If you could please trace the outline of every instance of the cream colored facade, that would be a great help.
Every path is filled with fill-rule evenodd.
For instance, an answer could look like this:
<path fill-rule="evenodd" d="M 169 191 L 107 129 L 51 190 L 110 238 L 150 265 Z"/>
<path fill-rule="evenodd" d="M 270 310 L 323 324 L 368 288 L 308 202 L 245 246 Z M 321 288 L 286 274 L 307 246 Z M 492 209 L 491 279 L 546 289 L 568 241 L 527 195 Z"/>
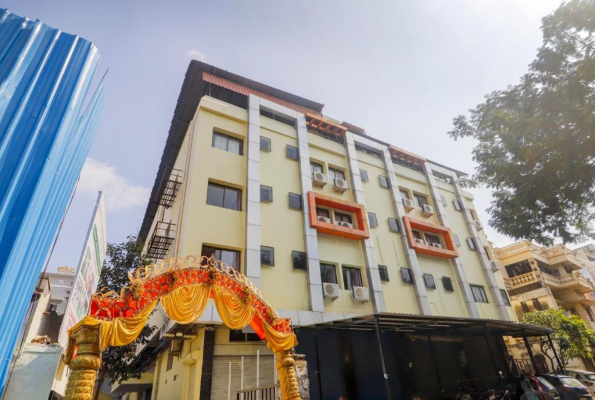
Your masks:
<path fill-rule="evenodd" d="M 500 266 L 514 310 L 518 318 L 522 320 L 522 315 L 527 312 L 552 308 L 557 309 L 562 309 L 583 319 L 591 329 L 595 329 L 595 313 L 592 308 L 595 306 L 594 283 L 585 275 L 587 263 L 576 250 L 569 249 L 563 245 L 555 245 L 551 247 L 542 247 L 525 240 L 505 247 L 493 249 Z M 569 367 L 574 367 L 593 370 L 591 362 L 586 364 L 581 360 L 572 360 Z M 525 352 L 524 345 L 518 345 L 521 353 Z M 521 354 L 516 358 L 529 358 Z"/>
<path fill-rule="evenodd" d="M 143 235 L 148 253 L 158 241 L 168 237 L 171 242 L 163 259 L 203 254 L 204 246 L 239 252 L 241 262 L 237 267 L 258 285 L 267 301 L 296 326 L 379 312 L 384 312 L 515 320 L 515 314 L 501 293 L 505 288 L 503 276 L 491 260 L 489 245 L 474 208 L 472 195 L 458 185 L 459 172 L 381 142 L 351 126 L 337 138 L 316 129 L 309 116 L 300 111 L 309 104 L 290 95 L 200 63 L 192 63 L 189 69 L 207 79 L 206 73 L 222 77 L 216 85 L 211 77 L 208 91 L 201 96 L 192 114 L 186 109 L 188 129 L 181 135 L 175 160 L 161 170 L 151 202 L 159 203 L 159 186 L 169 179 L 178 183 L 175 199 L 167 205 L 149 206 L 145 222 L 150 227 Z M 231 341 L 230 331 L 224 327 L 211 304 L 197 323 L 191 334 L 185 334 L 180 353 L 172 357 L 167 349 L 158 355 L 153 374 L 152 399 L 196 399 L 210 391 L 211 398 L 227 398 L 227 389 L 234 398 L 244 375 L 244 389 L 257 386 L 253 368 L 256 358 L 260 366 L 258 386 L 265 386 L 275 381 L 272 354 L 261 342 Z M 369 238 L 353 239 L 322 232 L 311 224 L 308 192 L 329 196 L 331 202 L 355 204 L 365 207 L 363 225 L 370 225 L 370 212 L 375 214 L 379 226 L 369 226 Z M 405 233 L 404 217 L 456 235 L 455 257 L 444 258 L 416 251 Z M 241 206 L 238 210 L 206 204 L 210 183 L 241 191 Z M 348 189 L 339 194 L 330 178 L 324 188 L 313 185 L 311 163 L 319 164 L 328 178 L 332 170 L 343 172 Z M 324 297 L 320 264 L 333 265 L 340 294 L 336 298 Z M 164 341 L 183 329 L 156 312 L 150 322 L 160 326 L 156 341 Z M 355 300 L 344 274 L 358 274 L 345 268 L 355 268 L 361 276 L 361 286 L 368 291 L 368 299 Z M 241 154 L 214 147 L 214 132 L 240 141 Z M 400 190 L 406 192 L 411 200 L 422 195 L 431 208 L 423 214 L 420 203 L 407 212 Z M 261 246 L 274 249 L 274 266 L 261 264 Z M 302 252 L 305 258 L 305 270 L 295 268 L 291 252 Z M 289 207 L 289 194 L 298 194 L 302 204 L 301 210 Z M 261 201 L 261 185 L 272 188 L 272 202 Z M 220 87 L 233 88 L 239 100 L 229 102 Z M 213 353 L 212 371 L 205 373 L 210 345 Z M 448 247 L 448 235 L 435 234 L 442 248 Z M 366 231 L 355 215 L 351 215 L 354 230 Z M 288 158 L 287 145 L 298 149 L 298 159 Z M 317 115 L 314 120 L 344 126 L 329 118 Z M 411 272 L 413 282 L 404 282 L 402 268 Z M 270 150 L 261 150 L 261 138 L 270 139 Z M 389 217 L 397 221 L 399 233 L 390 228 Z M 415 228 L 428 243 L 432 240 L 423 229 Z M 340 209 L 327 206 L 332 219 Z"/>

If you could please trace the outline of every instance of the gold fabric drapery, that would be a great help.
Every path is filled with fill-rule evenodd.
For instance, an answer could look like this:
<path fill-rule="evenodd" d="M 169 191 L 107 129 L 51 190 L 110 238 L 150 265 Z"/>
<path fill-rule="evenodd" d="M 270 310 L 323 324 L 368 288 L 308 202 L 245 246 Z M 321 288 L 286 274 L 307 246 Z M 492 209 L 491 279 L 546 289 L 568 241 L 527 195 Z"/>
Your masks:
<path fill-rule="evenodd" d="M 71 329 L 69 333 L 82 325 L 101 325 L 100 344 L 102 350 L 111 346 L 121 346 L 129 344 L 135 340 L 146 323 L 152 311 L 160 301 L 168 317 L 179 323 L 186 324 L 195 322 L 204 311 L 208 303 L 208 299 L 212 297 L 219 314 L 225 325 L 232 329 L 241 329 L 252 323 L 256 316 L 256 310 L 250 305 L 245 302 L 236 294 L 227 292 L 224 288 L 210 284 L 201 284 L 190 286 L 181 287 L 157 299 L 133 317 L 127 318 L 118 317 L 111 321 L 100 320 L 87 316 Z M 268 347 L 274 352 L 289 350 L 297 345 L 297 339 L 292 332 L 286 333 L 278 332 L 260 318 L 258 326 L 262 325 L 266 338 Z M 74 349 L 70 340 L 67 352 L 67 360 L 71 360 Z"/>

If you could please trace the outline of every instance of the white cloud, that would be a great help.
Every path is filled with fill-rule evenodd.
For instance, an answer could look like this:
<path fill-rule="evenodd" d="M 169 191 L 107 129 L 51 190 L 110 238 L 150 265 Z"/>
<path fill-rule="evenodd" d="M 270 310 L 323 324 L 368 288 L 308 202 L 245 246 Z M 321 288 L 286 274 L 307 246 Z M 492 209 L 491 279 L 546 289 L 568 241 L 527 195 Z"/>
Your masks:
<path fill-rule="evenodd" d="M 98 191 L 103 191 L 106 207 L 108 211 L 122 210 L 137 207 L 143 207 L 147 204 L 150 194 L 150 188 L 139 186 L 133 186 L 127 179 L 120 175 L 116 169 L 108 164 L 97 161 L 91 158 L 87 158 L 82 170 L 77 190 L 81 193 L 87 193 L 95 196 Z"/>
<path fill-rule="evenodd" d="M 196 49 L 192 49 L 188 51 L 186 55 L 187 57 L 188 58 L 200 61 L 205 61 L 206 57 L 202 52 Z"/>

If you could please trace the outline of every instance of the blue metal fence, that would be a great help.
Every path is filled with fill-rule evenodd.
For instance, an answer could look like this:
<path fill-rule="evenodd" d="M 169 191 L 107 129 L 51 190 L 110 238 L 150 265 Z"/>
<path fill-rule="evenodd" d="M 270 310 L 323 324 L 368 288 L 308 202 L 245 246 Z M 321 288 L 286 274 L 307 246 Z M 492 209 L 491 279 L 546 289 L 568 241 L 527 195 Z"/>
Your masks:
<path fill-rule="evenodd" d="M 4 387 L 11 358 L 37 278 L 47 257 L 95 134 L 103 112 L 103 89 L 100 84 L 92 95 L 92 84 L 100 58 L 97 48 L 87 40 L 50 27 L 39 21 L 31 21 L 0 8 L 0 392 Z"/>

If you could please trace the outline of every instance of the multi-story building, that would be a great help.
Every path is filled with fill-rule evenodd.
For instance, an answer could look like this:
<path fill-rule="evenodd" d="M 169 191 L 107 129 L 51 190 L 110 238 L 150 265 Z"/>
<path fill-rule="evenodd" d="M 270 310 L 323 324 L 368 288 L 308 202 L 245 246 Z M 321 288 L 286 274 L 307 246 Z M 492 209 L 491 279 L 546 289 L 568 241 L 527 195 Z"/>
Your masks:
<path fill-rule="evenodd" d="M 578 248 L 574 250 L 577 257 L 581 259 L 584 264 L 584 269 L 583 271 L 587 277 L 589 277 L 595 284 L 595 244 L 589 244 Z"/>
<path fill-rule="evenodd" d="M 64 393 L 67 379 L 67 369 L 62 361 L 61 353 L 63 349 L 58 342 L 59 334 L 63 321 L 66 307 L 72 290 L 75 276 L 73 267 L 62 266 L 58 268 L 56 272 L 45 272 L 40 278 L 35 292 L 32 297 L 27 316 L 21 333 L 22 337 L 18 349 L 14 369 L 6 386 L 5 399 L 47 398 L 51 400 L 61 398 Z"/>
<path fill-rule="evenodd" d="M 57 233 L 98 126 L 103 108 L 103 86 L 92 85 L 100 58 L 97 48 L 87 40 L 14 14 L 0 7 L 0 46 L 2 53 L 0 60 L 0 207 L 0 337 L 0 392 L 4 388 L 17 339 L 37 280 Z"/>
<path fill-rule="evenodd" d="M 460 172 L 377 139 L 357 126 L 323 116 L 323 105 L 193 60 L 188 68 L 140 234 L 147 254 L 157 260 L 194 255 L 212 255 L 242 272 L 260 288 L 265 298 L 296 326 L 380 312 L 509 320 L 516 319 L 506 296 L 504 281 L 493 258 L 473 204 L 473 196 L 459 185 Z M 172 398 L 226 398 L 228 391 L 275 382 L 272 354 L 247 331 L 231 331 L 224 326 L 211 305 L 194 327 L 179 327 L 156 312 L 151 320 L 160 327 L 160 338 L 185 337 L 189 339 L 159 354 L 152 375 L 145 374 L 138 384 L 115 385 L 115 391 L 153 391 L 153 399 Z M 147 348 L 156 352 L 164 349 L 160 343 L 152 343 Z"/>
<path fill-rule="evenodd" d="M 501 267 L 512 305 L 517 317 L 521 320 L 524 313 L 552 308 L 556 309 L 560 308 L 583 319 L 591 329 L 595 329 L 595 315 L 592 307 L 595 306 L 594 285 L 591 279 L 585 276 L 586 261 L 580 257 L 576 250 L 572 250 L 561 244 L 548 247 L 541 247 L 526 240 L 501 248 L 494 248 L 494 254 Z M 572 360 L 572 366 L 583 368 L 593 369 L 592 363 L 588 361 Z"/>

